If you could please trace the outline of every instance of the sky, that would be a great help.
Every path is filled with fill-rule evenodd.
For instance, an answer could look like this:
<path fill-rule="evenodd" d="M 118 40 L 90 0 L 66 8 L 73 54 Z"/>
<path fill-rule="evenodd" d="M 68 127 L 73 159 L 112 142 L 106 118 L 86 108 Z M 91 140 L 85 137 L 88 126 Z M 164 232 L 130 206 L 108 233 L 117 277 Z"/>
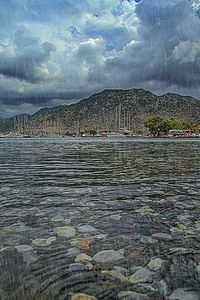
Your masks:
<path fill-rule="evenodd" d="M 45 106 L 66 105 L 93 94 L 109 88 L 114 89 L 144 88 L 158 94 L 173 92 L 194 97 L 200 100 L 200 0 L 87 0 L 0 0 L 0 117 L 6 117 L 25 112 L 32 113 Z"/>

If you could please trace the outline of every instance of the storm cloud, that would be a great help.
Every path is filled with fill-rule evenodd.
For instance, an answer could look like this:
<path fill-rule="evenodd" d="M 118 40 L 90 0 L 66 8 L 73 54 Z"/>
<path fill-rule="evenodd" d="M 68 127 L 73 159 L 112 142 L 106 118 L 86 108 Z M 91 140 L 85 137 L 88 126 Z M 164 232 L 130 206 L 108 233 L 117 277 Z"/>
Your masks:
<path fill-rule="evenodd" d="M 52 78 L 52 74 L 48 67 L 47 63 L 50 57 L 51 51 L 55 51 L 55 47 L 51 44 L 46 42 L 39 46 L 33 46 L 27 47 L 21 52 L 14 54 L 7 55 L 5 50 L 5 54 L 2 53 L 0 57 L 0 74 L 10 77 L 16 78 L 28 81 L 34 83 L 40 82 L 44 80 L 45 81 Z"/>
<path fill-rule="evenodd" d="M 156 82 L 161 84 L 170 90 L 174 85 L 177 89 L 187 88 L 190 95 L 190 88 L 197 88 L 197 96 L 199 91 L 198 87 L 200 83 L 200 21 L 195 11 L 192 7 L 190 2 L 174 0 L 168 1 L 148 1 L 143 0 L 136 8 L 136 13 L 139 20 L 138 30 L 139 40 L 132 41 L 127 45 L 123 49 L 118 55 L 107 60 L 107 69 L 110 71 L 114 70 L 116 75 L 120 77 L 115 80 L 119 81 L 124 79 L 125 83 L 129 86 L 135 83 L 141 83 L 147 86 L 152 82 L 156 91 Z M 118 65 L 123 72 L 116 73 Z"/>
<path fill-rule="evenodd" d="M 175 92 L 200 98 L 200 6 L 199 1 L 181 0 L 143 0 L 139 1 L 97 0 L 36 0 L 9 0 L 0 2 L 0 117 L 26 111 L 31 113 L 45 105 L 51 106 L 70 103 L 84 97 L 107 88 L 145 88 L 157 93 Z"/>

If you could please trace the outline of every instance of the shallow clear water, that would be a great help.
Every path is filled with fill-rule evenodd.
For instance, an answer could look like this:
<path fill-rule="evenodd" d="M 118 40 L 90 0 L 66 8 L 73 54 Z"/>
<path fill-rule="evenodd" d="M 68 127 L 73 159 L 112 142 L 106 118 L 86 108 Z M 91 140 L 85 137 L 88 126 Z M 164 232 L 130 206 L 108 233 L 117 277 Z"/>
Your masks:
<path fill-rule="evenodd" d="M 151 299 L 165 299 L 177 289 L 188 289 L 194 299 L 200 299 L 200 224 L 199 220 L 200 198 L 200 140 L 167 139 L 101 138 L 16 139 L 0 139 L 0 295 L 0 299 L 71 299 L 72 295 L 80 292 L 101 299 L 134 299 L 121 297 L 119 292 L 132 291 L 142 294 Z M 120 251 L 121 258 L 102 263 L 95 260 L 94 255 L 104 250 Z M 152 273 L 152 279 L 143 279 L 138 282 L 129 279 L 137 271 L 137 267 L 143 267 Z M 159 257 L 164 261 L 161 268 L 153 270 L 146 265 L 153 259 Z M 77 231 L 68 237 L 58 233 L 60 227 L 73 227 Z M 81 252 L 91 257 L 85 260 L 79 256 Z M 151 236 L 158 233 L 169 234 L 165 236 Z M 117 269 L 118 275 L 108 272 Z M 124 274 L 124 278 L 117 278 Z M 38 295 L 43 298 L 34 298 Z"/>

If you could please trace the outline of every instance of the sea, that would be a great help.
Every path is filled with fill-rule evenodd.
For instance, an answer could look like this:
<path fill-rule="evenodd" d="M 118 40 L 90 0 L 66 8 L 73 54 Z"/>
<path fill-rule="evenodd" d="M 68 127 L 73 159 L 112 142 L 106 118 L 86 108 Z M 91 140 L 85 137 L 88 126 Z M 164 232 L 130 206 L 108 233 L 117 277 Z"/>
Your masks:
<path fill-rule="evenodd" d="M 200 299 L 200 139 L 169 138 L 99 137 L 70 137 L 36 138 L 0 138 L 0 299 L 4 300 L 59 299 L 85 300 L 106 299 L 171 299 Z"/>

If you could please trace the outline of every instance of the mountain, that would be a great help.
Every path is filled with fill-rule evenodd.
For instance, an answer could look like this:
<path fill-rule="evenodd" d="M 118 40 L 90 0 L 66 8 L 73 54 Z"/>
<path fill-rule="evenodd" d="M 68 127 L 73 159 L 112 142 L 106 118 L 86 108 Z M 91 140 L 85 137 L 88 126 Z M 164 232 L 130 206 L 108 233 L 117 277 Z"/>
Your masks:
<path fill-rule="evenodd" d="M 37 133 L 41 134 L 50 133 L 65 133 L 67 132 L 74 133 L 79 130 L 83 131 L 92 129 L 97 130 L 108 131 L 124 129 L 125 128 L 131 130 L 136 133 L 145 132 L 144 119 L 150 115 L 158 115 L 164 117 L 174 117 L 180 120 L 188 121 L 194 123 L 200 123 L 200 101 L 191 97 L 183 96 L 175 94 L 169 93 L 159 96 L 142 89 L 132 89 L 130 90 L 105 90 L 88 98 L 67 106 L 62 106 L 49 109 L 50 108 L 44 108 L 28 118 L 25 128 L 27 133 Z M 4 125 L 3 129 L 0 123 L 0 131 L 4 131 L 6 126 Z"/>
<path fill-rule="evenodd" d="M 25 122 L 26 123 L 26 125 L 31 118 L 32 117 L 28 114 L 21 114 L 16 116 L 4 119 L 0 119 L 0 132 L 7 132 L 15 130 L 13 129 L 15 128 L 23 126 L 25 126 Z"/>
<path fill-rule="evenodd" d="M 38 117 L 43 116 L 49 113 L 57 110 L 64 107 L 65 106 L 55 106 L 57 107 L 53 107 L 51 108 L 45 107 L 41 109 L 32 115 L 32 117 Z"/>

